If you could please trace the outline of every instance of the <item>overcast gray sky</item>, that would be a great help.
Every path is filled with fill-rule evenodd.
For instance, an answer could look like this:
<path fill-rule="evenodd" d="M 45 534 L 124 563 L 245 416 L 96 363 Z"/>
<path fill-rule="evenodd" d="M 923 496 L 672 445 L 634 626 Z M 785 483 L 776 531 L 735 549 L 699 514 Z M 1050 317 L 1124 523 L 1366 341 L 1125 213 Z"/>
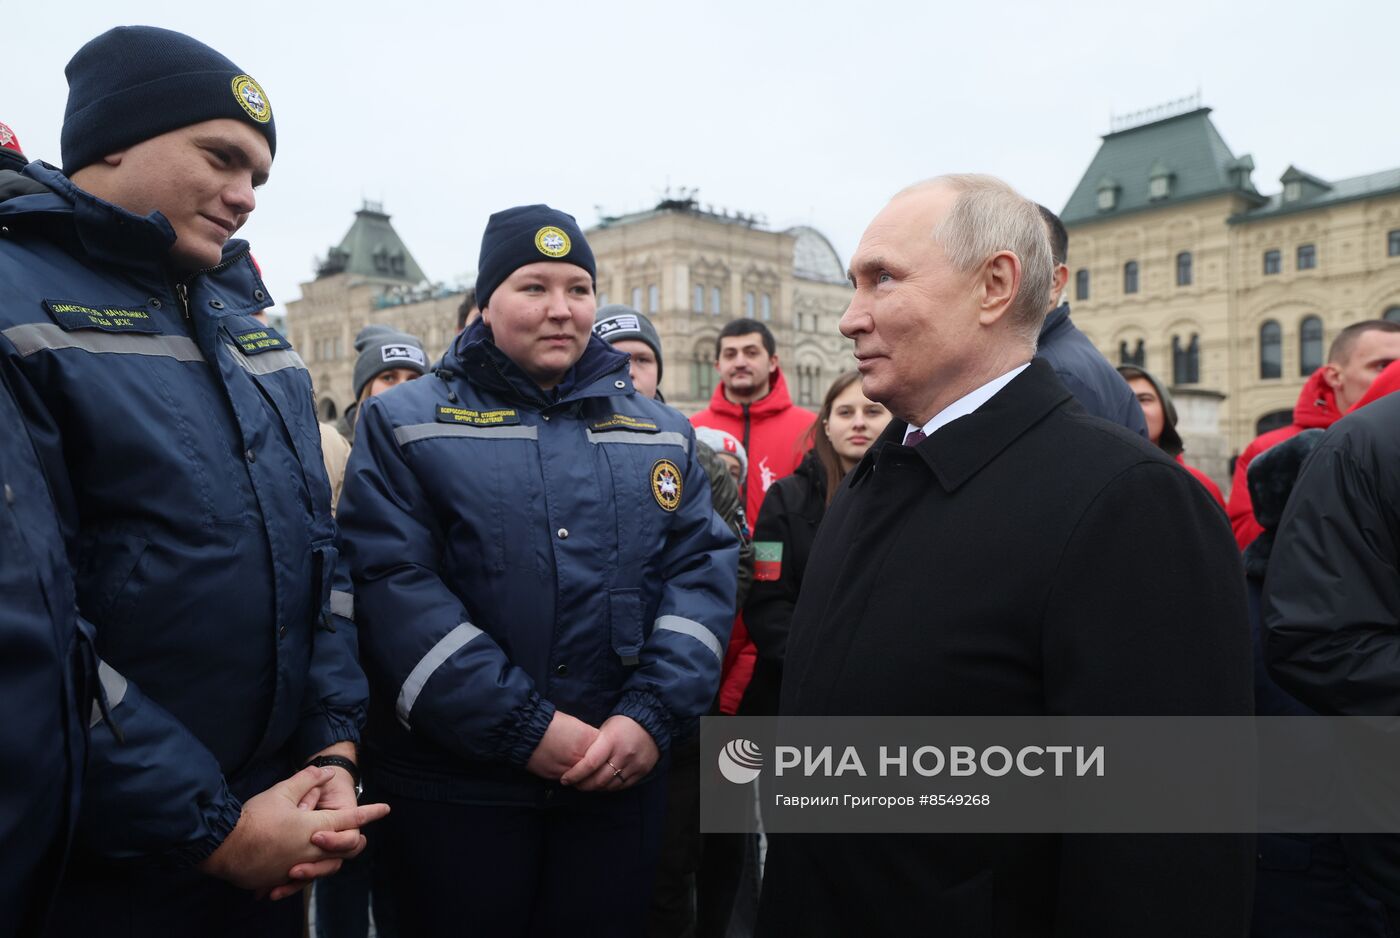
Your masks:
<path fill-rule="evenodd" d="M 1058 211 L 1109 128 L 1109 118 L 1201 91 L 1227 144 L 1256 160 L 1255 184 L 1268 194 L 1289 162 L 1329 179 L 1400 166 L 1400 71 L 1395 50 L 1400 4 L 1393 2 L 966 2 L 713 2 L 702 4 L 539 2 L 484 4 L 344 0 L 334 3 L 253 0 L 215 3 L 77 0 L 60 5 L 0 0 L 0 119 L 14 128 L 29 155 L 56 163 L 66 91 L 62 68 L 80 44 L 114 24 L 151 24 L 186 31 L 228 55 L 266 88 L 277 121 L 279 149 L 272 176 L 246 229 L 279 307 L 297 296 L 317 257 L 342 237 L 363 197 L 381 201 L 429 277 L 448 282 L 475 271 L 480 232 L 492 210 L 543 200 L 593 225 L 599 215 L 648 208 L 666 185 L 698 187 L 700 201 L 767 217 L 773 228 L 805 222 L 826 233 L 846 262 L 866 223 L 893 191 L 916 179 L 951 171 L 990 171 Z"/>

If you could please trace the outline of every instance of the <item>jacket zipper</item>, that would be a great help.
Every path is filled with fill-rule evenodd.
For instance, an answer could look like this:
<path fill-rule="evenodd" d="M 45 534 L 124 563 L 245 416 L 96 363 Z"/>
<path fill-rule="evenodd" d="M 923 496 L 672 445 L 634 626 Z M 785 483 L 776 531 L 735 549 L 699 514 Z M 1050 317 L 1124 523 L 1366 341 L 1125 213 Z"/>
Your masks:
<path fill-rule="evenodd" d="M 214 266 L 197 271 L 182 281 L 175 281 L 174 290 L 181 303 L 182 309 L 185 318 L 188 322 L 192 316 L 189 303 L 189 283 L 193 282 L 196 278 L 221 272 L 241 260 L 250 252 L 245 249 Z"/>
<path fill-rule="evenodd" d="M 742 404 L 744 424 L 743 438 L 742 442 L 745 452 L 749 457 L 746 462 L 744 484 L 744 495 L 747 497 L 750 470 L 754 467 L 750 449 L 750 431 L 751 427 L 750 404 Z"/>

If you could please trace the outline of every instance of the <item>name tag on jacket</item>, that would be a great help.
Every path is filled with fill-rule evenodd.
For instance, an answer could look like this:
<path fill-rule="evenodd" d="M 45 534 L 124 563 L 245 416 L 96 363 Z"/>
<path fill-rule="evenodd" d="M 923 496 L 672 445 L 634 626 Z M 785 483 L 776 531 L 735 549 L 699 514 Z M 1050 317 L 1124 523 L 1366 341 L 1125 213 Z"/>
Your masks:
<path fill-rule="evenodd" d="M 148 312 L 141 308 L 125 308 L 106 306 L 95 306 L 58 300 L 46 299 L 42 303 L 52 319 L 65 331 L 88 329 L 110 332 L 124 332 L 158 334 L 162 331 L 152 320 Z"/>

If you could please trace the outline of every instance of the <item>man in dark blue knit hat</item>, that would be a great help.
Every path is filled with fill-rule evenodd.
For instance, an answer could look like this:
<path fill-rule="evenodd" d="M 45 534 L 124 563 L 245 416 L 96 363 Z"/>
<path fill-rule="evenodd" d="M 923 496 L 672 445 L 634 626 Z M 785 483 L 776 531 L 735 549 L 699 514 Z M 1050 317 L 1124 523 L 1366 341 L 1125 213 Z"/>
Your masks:
<path fill-rule="evenodd" d="M 61 140 L 63 170 L 34 161 L 0 195 L 0 375 L 12 390 L 57 509 L 65 554 L 73 562 L 77 612 L 93 626 L 102 685 L 89 722 L 90 752 L 74 849 L 55 904 L 51 935 L 300 935 L 301 902 L 258 902 L 256 895 L 285 898 L 364 848 L 359 827 L 386 812 L 383 806 L 356 807 L 356 747 L 368 690 L 357 660 L 348 572 L 341 572 L 309 376 L 287 340 L 254 316 L 273 303 L 245 242 L 232 238 L 256 207 L 254 191 L 269 175 L 276 142 L 272 105 L 258 82 L 221 53 L 186 35 L 152 27 L 118 27 L 85 44 L 67 66 L 70 93 Z"/>
<path fill-rule="evenodd" d="M 483 237 L 477 289 L 483 316 L 458 337 L 434 374 L 364 401 L 338 514 L 355 583 L 362 653 L 374 686 L 367 737 L 369 778 L 395 805 L 388 822 L 375 830 L 401 935 L 584 936 L 641 936 L 661 837 L 669 750 L 690 735 L 714 698 L 734 610 L 738 541 L 715 512 L 691 428 L 683 415 L 637 392 L 628 377 L 629 358 L 593 335 L 595 260 L 573 217 L 539 204 L 495 213 Z"/>

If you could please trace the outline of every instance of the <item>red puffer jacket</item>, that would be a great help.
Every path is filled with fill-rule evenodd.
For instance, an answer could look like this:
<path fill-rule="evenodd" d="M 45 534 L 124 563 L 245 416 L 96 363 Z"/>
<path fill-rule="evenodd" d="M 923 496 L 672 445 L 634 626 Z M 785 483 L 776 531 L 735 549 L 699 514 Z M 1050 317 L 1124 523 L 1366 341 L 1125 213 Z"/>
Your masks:
<path fill-rule="evenodd" d="M 1322 378 L 1323 369 L 1319 368 L 1306 382 L 1294 408 L 1294 420 L 1292 424 L 1259 436 L 1248 445 L 1236 462 L 1227 510 L 1238 546 L 1243 550 L 1264 531 L 1254 516 L 1247 480 L 1247 466 L 1259 453 L 1310 428 L 1327 428 L 1342 416 L 1337 407 L 1333 390 Z"/>
<path fill-rule="evenodd" d="M 722 385 L 716 385 L 709 407 L 691 417 L 692 426 L 724 430 L 740 440 L 747 452 L 748 471 L 743 487 L 745 511 L 749 524 L 753 525 L 766 492 L 773 482 L 793 473 L 810 446 L 804 435 L 815 420 L 815 414 L 793 404 L 780 368 L 775 372 L 769 394 L 749 405 L 734 404 L 725 397 Z M 756 658 L 756 650 L 740 615 L 736 620 L 726 652 L 719 696 L 721 713 L 734 714 L 752 677 Z"/>
<path fill-rule="evenodd" d="M 709 407 L 691 417 L 692 426 L 711 427 L 731 433 L 744 445 L 748 460 L 748 473 L 743 485 L 746 515 L 751 525 L 756 518 L 764 495 L 773 482 L 794 472 L 810 445 L 802 437 L 815 420 L 815 414 L 792 403 L 782 371 L 775 371 L 770 394 L 749 405 L 732 404 L 724 395 L 722 384 L 716 386 Z"/>

